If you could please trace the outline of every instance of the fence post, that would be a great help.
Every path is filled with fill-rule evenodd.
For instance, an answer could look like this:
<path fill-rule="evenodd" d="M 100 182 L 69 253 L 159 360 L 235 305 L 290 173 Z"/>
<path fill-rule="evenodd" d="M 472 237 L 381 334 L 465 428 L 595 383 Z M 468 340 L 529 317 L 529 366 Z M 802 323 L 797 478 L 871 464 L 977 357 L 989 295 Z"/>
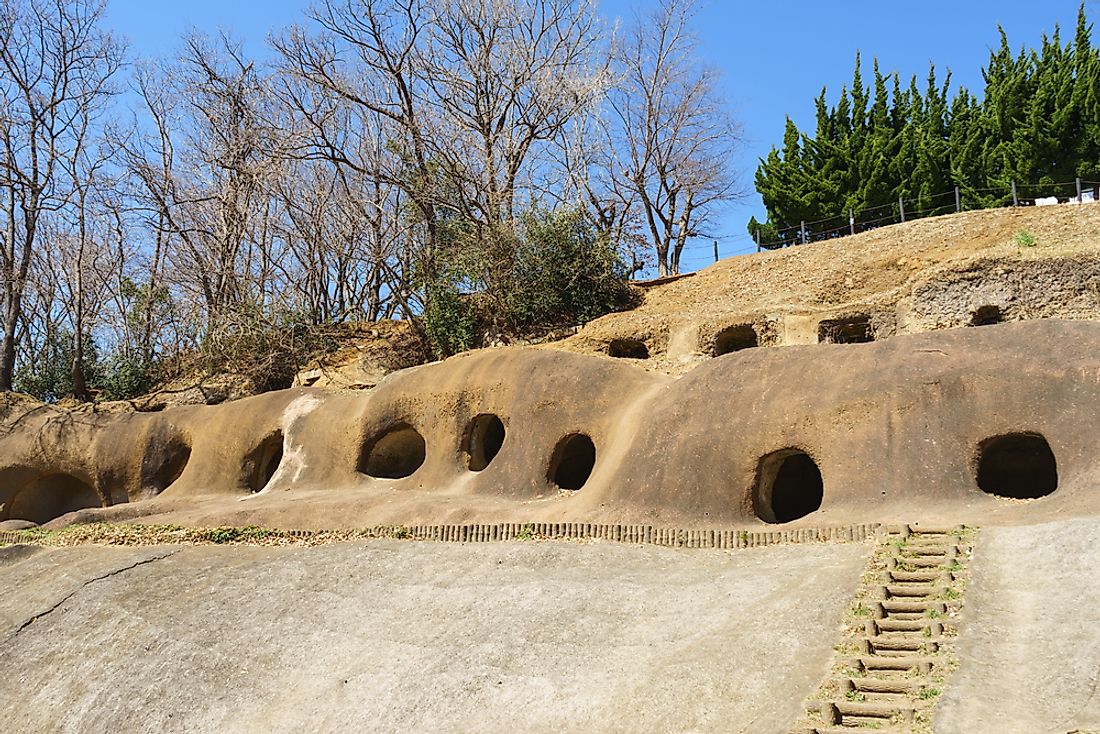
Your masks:
<path fill-rule="evenodd" d="M 854 209 L 850 209 L 850 232 L 852 236 L 856 234 L 855 230 L 855 226 Z"/>
<path fill-rule="evenodd" d="M 806 244 L 807 240 L 807 236 L 805 223 L 802 219 L 800 227 L 800 234 L 801 244 Z"/>
<path fill-rule="evenodd" d="M 757 228 L 755 235 L 756 249 L 757 253 L 761 252 L 761 243 L 760 232 Z"/>
<path fill-rule="evenodd" d="M 959 186 L 955 186 L 955 193 L 956 213 L 961 213 L 961 194 Z"/>
<path fill-rule="evenodd" d="M 1018 208 L 1019 202 L 1016 183 L 1013 180 L 1012 184 L 1012 188 L 1013 206 Z"/>
<path fill-rule="evenodd" d="M 1083 202 L 1082 183 L 1081 178 L 1077 176 L 1076 181 L 1076 187 L 1077 201 L 1079 204 Z"/>
<path fill-rule="evenodd" d="M 906 220 L 903 197 L 899 196 L 899 208 L 901 221 L 903 224 Z"/>
<path fill-rule="evenodd" d="M 714 257 L 716 264 L 719 260 L 719 252 L 718 241 L 714 239 Z"/>

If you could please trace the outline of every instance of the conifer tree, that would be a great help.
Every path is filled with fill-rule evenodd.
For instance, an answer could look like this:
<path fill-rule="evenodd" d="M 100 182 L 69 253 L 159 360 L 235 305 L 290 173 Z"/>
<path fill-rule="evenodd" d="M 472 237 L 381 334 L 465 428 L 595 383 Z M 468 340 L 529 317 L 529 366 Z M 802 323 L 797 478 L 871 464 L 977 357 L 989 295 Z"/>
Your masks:
<path fill-rule="evenodd" d="M 1092 42 L 1093 28 L 1081 4 L 1073 40 L 1064 44 L 1058 27 L 1036 49 L 1013 52 L 1004 29 L 999 27 L 999 41 L 982 72 L 984 88 L 980 97 L 961 87 L 952 97 L 949 71 L 940 83 L 934 64 L 921 85 L 914 76 L 905 85 L 897 74 L 884 74 L 875 58 L 871 86 L 863 82 L 861 57 L 857 52 L 851 86 L 843 86 L 835 106 L 830 106 L 826 88 L 814 101 L 816 126 L 812 134 L 804 133 L 788 118 L 781 149 L 775 148 L 760 162 L 755 181 L 769 213 L 767 222 L 750 221 L 750 231 L 768 246 L 797 242 L 802 221 L 811 222 L 809 236 L 816 237 L 843 230 L 850 210 L 862 222 L 871 224 L 897 216 L 898 198 L 904 199 L 907 213 L 917 216 L 952 211 L 956 185 L 967 208 L 997 206 L 1010 202 L 1013 182 L 1029 196 L 1066 195 L 1075 177 L 1100 181 L 1100 52 Z"/>

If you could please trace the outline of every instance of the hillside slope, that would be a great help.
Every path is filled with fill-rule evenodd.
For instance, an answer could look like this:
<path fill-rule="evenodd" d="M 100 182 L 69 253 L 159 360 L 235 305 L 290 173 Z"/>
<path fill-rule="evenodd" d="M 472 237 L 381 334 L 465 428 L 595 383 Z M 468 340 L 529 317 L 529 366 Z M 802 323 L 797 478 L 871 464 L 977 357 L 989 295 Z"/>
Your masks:
<path fill-rule="evenodd" d="M 671 373 L 684 372 L 713 352 L 716 335 L 729 325 L 752 325 L 762 346 L 817 343 L 821 320 L 868 316 L 874 338 L 967 325 L 979 307 L 995 306 L 1004 322 L 1037 318 L 1100 319 L 1100 204 L 977 211 L 919 220 L 835 240 L 724 260 L 694 275 L 647 289 L 644 303 L 633 311 L 606 316 L 587 325 L 576 335 L 550 347 L 603 355 L 615 339 L 642 342 L 650 356 L 643 364 L 649 369 Z M 1020 245 L 1030 237 L 1035 245 Z"/>

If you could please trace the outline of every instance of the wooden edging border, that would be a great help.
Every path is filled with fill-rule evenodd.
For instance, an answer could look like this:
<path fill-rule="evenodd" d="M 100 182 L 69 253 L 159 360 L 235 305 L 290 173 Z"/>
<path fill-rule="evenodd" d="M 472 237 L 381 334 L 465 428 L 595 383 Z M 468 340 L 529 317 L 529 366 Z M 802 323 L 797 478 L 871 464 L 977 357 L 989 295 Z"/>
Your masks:
<path fill-rule="evenodd" d="M 564 523 L 500 523 L 494 524 L 388 525 L 358 530 L 330 531 L 264 529 L 260 528 L 180 528 L 179 542 L 204 544 L 261 543 L 261 539 L 318 540 L 400 539 L 435 542 L 464 543 L 486 543 L 525 540 L 600 540 L 619 543 L 678 548 L 719 549 L 737 549 L 786 544 L 834 542 L 861 542 L 876 536 L 882 528 L 880 522 L 831 527 L 771 530 L 662 528 L 646 525 Z M 39 537 L 19 531 L 0 531 L 0 545 L 26 544 L 48 546 L 73 545 L 56 542 L 52 536 Z M 155 533 L 157 528 L 150 526 L 150 534 Z M 141 526 L 130 526 L 140 532 Z M 169 536 L 164 543 L 174 542 Z"/>

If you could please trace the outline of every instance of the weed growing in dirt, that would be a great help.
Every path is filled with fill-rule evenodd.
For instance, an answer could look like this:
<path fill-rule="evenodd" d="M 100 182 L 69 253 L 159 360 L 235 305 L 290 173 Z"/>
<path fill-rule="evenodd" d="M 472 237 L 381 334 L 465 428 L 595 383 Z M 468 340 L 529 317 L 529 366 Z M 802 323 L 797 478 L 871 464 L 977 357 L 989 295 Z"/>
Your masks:
<path fill-rule="evenodd" d="M 1015 244 L 1019 247 L 1028 247 L 1028 248 L 1036 246 L 1037 242 L 1035 237 L 1029 232 L 1025 230 L 1022 230 L 1015 235 Z"/>

